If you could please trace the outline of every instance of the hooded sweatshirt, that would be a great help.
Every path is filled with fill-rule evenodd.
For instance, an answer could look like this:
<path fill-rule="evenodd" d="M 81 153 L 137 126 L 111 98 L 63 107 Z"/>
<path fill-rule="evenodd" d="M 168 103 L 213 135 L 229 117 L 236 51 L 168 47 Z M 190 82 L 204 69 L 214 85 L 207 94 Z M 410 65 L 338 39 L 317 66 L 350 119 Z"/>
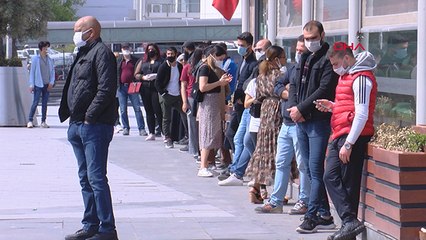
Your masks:
<path fill-rule="evenodd" d="M 333 113 L 331 121 L 333 132 L 332 138 L 334 139 L 346 134 L 348 134 L 346 141 L 352 144 L 354 144 L 360 135 L 369 136 L 373 135 L 374 131 L 373 124 L 373 116 L 377 91 L 377 83 L 372 70 L 376 67 L 376 63 L 372 54 L 366 51 L 364 51 L 355 56 L 356 60 L 355 64 L 348 70 L 348 72 L 340 77 L 336 90 L 336 101 L 333 109 Z"/>

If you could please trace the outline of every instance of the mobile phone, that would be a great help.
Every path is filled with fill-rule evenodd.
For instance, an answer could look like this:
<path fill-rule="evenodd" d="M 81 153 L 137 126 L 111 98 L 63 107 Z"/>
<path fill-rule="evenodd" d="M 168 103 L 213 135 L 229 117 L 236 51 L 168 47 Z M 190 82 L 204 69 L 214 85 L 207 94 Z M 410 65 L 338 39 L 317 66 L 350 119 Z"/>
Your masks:
<path fill-rule="evenodd" d="M 331 108 L 330 108 L 315 100 L 312 102 L 316 105 L 320 105 L 319 106 L 324 108 L 328 110 L 327 111 L 331 112 L 332 111 Z"/>

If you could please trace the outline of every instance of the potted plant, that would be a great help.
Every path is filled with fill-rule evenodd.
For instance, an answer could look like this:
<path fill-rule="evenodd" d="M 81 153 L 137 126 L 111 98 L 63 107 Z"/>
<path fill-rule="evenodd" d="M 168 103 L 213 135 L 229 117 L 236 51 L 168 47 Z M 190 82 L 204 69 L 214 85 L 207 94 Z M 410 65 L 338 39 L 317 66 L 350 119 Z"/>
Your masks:
<path fill-rule="evenodd" d="M 397 239 L 410 240 L 419 239 L 419 229 L 424 226 L 426 219 L 426 156 L 425 152 L 426 135 L 415 132 L 412 127 L 405 127 L 403 128 L 387 124 L 382 124 L 378 127 L 372 142 L 368 146 L 368 157 L 365 161 L 364 168 L 364 178 L 362 182 L 362 189 L 360 209 L 360 218 L 366 222 L 366 226 L 385 235 L 389 235 Z"/>

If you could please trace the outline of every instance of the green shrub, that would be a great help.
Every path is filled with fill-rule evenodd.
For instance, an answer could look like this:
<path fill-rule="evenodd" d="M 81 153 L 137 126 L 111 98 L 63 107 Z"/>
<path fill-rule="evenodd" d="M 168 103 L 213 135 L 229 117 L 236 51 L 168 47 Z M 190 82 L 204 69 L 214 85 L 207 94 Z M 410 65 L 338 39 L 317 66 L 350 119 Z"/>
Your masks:
<path fill-rule="evenodd" d="M 0 58 L 0 66 L 4 66 L 17 67 L 21 67 L 22 65 L 22 60 L 19 58 L 15 57 L 15 58 L 8 59 Z"/>
<path fill-rule="evenodd" d="M 417 133 L 410 127 L 399 127 L 394 125 L 383 123 L 378 127 L 371 143 L 376 146 L 389 150 L 401 151 L 408 152 L 423 152 L 426 142 L 426 135 Z"/>

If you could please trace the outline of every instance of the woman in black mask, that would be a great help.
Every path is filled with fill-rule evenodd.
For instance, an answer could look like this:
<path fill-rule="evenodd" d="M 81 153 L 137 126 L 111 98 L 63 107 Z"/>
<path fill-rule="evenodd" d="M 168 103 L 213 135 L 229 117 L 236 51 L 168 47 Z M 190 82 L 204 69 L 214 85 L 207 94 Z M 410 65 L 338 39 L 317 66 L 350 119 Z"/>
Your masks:
<path fill-rule="evenodd" d="M 154 85 L 154 81 L 159 67 L 164 60 L 160 57 L 160 51 L 158 45 L 154 43 L 150 43 L 146 45 L 144 57 L 138 63 L 135 69 L 135 78 L 143 83 L 141 88 L 140 93 L 146 113 L 147 123 L 149 131 L 149 135 L 146 139 L 147 141 L 151 140 L 155 140 L 155 136 L 161 137 L 162 129 L 161 127 L 162 123 L 162 112 L 161 107 L 159 101 L 158 93 Z M 160 127 L 155 132 L 156 124 Z"/>

